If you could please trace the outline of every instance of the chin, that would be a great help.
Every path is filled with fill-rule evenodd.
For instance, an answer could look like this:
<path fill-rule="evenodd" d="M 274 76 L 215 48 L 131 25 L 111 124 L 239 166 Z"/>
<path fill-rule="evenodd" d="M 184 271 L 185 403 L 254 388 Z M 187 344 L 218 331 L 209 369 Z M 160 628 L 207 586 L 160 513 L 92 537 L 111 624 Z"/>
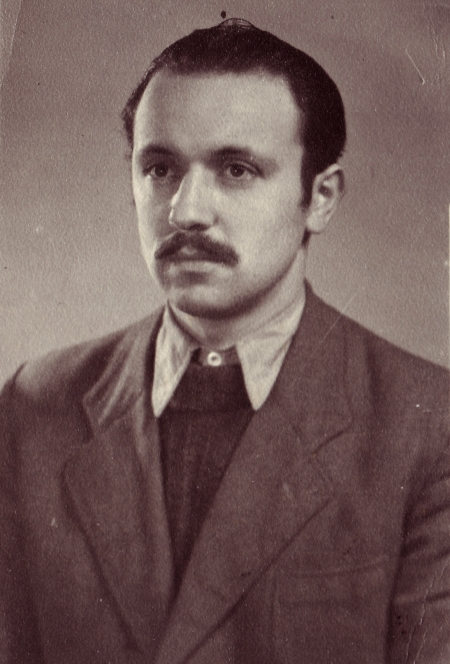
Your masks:
<path fill-rule="evenodd" d="M 237 298 L 231 299 L 225 298 L 221 298 L 210 293 L 206 298 L 205 293 L 196 295 L 191 291 L 183 293 L 172 293 L 168 295 L 168 300 L 172 304 L 179 310 L 193 317 L 214 320 L 221 320 L 232 319 L 241 316 L 250 311 L 258 304 L 259 298 Z"/>
<path fill-rule="evenodd" d="M 182 312 L 194 317 L 208 319 L 223 319 L 233 317 L 236 313 L 236 309 L 232 306 L 223 306 L 203 300 L 193 299 L 189 297 L 173 298 L 169 297 L 169 302 Z"/>

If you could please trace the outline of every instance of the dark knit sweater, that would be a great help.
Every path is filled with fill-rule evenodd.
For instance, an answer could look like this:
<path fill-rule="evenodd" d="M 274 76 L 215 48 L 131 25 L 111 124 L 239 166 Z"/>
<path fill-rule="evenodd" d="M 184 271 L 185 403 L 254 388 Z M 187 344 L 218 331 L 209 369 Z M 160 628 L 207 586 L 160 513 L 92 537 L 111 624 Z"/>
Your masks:
<path fill-rule="evenodd" d="M 177 593 L 195 541 L 237 444 L 251 419 L 253 412 L 246 391 L 240 365 L 229 365 L 210 368 L 191 363 L 171 400 L 159 420 L 159 431 L 160 435 L 167 510 L 173 550 L 175 577 L 175 593 Z"/>

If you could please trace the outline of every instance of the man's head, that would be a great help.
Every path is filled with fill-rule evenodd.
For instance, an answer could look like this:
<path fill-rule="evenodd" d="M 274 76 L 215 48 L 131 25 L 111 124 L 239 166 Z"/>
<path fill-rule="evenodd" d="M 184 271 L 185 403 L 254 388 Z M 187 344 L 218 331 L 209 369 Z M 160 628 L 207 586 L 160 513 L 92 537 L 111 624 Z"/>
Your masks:
<path fill-rule="evenodd" d="M 307 207 L 311 203 L 312 184 L 315 176 L 337 161 L 343 152 L 346 140 L 346 128 L 344 107 L 338 88 L 322 67 L 310 56 L 268 32 L 259 29 L 247 22 L 239 19 L 230 19 L 212 28 L 197 30 L 167 47 L 151 64 L 141 81 L 128 100 L 122 113 L 125 132 L 131 149 L 134 143 L 134 121 L 137 108 L 144 92 L 153 76 L 159 71 L 164 70 L 183 75 L 232 73 L 237 74 L 256 72 L 271 74 L 285 80 L 301 113 L 298 139 L 302 143 L 304 150 L 301 174 L 304 193 L 302 204 Z"/>
<path fill-rule="evenodd" d="M 336 163 L 345 141 L 345 124 L 341 98 L 333 82 L 312 59 L 268 33 L 236 22 L 193 33 L 169 47 L 155 61 L 127 104 L 123 115 L 132 151 L 132 178 L 142 249 L 149 268 L 166 293 L 172 306 L 185 314 L 204 319 L 240 319 L 250 312 L 277 308 L 287 299 L 297 297 L 304 277 L 305 237 L 323 230 L 335 208 L 342 188 L 341 170 Z"/>

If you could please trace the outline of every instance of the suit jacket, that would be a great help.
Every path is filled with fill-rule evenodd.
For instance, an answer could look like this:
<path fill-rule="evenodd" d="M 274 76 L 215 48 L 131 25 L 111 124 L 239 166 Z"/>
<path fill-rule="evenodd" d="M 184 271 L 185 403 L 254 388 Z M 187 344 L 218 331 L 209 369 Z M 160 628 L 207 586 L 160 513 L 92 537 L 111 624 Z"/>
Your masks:
<path fill-rule="evenodd" d="M 157 425 L 150 407 L 154 341 L 160 313 L 109 337 L 50 355 L 23 368 L 2 392 L 0 460 L 0 663 L 38 663 L 275 664 L 450 663 L 450 477 L 448 376 L 444 370 L 402 352 L 325 305 L 309 290 L 301 324 L 268 401 L 254 416 L 234 454 L 196 542 L 177 598 L 172 598 L 172 558 L 165 508 Z"/>

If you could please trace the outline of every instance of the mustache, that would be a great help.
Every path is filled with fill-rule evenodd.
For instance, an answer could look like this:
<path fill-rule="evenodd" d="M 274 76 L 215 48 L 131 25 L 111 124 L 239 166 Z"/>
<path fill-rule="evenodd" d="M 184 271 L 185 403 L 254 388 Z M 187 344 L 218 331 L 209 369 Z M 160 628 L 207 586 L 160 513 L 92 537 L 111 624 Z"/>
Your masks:
<path fill-rule="evenodd" d="M 238 255 L 232 247 L 222 244 L 199 232 L 191 231 L 189 233 L 181 232 L 177 232 L 162 241 L 155 251 L 155 259 L 160 260 L 171 258 L 177 259 L 177 253 L 181 250 L 185 248 L 195 251 L 193 259 L 204 260 L 209 260 L 231 266 L 235 266 L 239 261 Z"/>

